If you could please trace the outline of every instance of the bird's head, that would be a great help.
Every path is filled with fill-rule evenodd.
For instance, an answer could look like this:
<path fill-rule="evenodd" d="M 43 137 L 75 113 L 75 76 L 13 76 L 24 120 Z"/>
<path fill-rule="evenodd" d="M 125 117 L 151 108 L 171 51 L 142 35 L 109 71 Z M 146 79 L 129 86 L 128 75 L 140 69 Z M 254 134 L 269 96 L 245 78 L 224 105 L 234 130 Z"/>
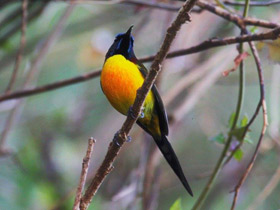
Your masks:
<path fill-rule="evenodd" d="M 133 47 L 134 39 L 131 33 L 133 26 L 131 26 L 126 33 L 121 33 L 116 35 L 114 42 L 109 49 L 106 55 L 106 59 L 114 55 L 120 54 L 124 56 L 126 59 L 130 59 L 134 57 L 135 56 L 134 54 Z"/>

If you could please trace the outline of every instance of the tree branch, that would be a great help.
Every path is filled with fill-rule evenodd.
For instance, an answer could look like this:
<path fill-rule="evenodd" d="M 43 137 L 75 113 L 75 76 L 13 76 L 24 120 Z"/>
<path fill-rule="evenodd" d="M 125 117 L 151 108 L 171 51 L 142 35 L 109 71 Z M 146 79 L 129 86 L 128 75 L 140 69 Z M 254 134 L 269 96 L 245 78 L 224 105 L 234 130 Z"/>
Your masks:
<path fill-rule="evenodd" d="M 264 80 L 263 76 L 263 72 L 259 56 L 257 50 L 255 46 L 252 42 L 249 42 L 250 47 L 253 55 L 254 57 L 258 72 L 260 88 L 260 100 L 263 112 L 263 124 L 260 136 L 259 137 L 258 143 L 255 150 L 253 155 L 249 163 L 245 172 L 244 172 L 235 188 L 234 192 L 235 192 L 233 201 L 231 209 L 233 210 L 235 207 L 238 195 L 239 192 L 242 185 L 245 181 L 253 166 L 257 156 L 264 134 L 265 134 L 268 123 L 267 115 L 267 111 L 265 97 Z"/>
<path fill-rule="evenodd" d="M 273 0 L 275 1 L 271 0 L 273 1 L 251 1 L 249 5 L 252 6 L 269 6 L 273 5 L 280 4 L 280 0 Z M 231 1 L 227 0 L 223 2 L 224 4 L 234 6 L 245 6 L 245 2 Z"/>
<path fill-rule="evenodd" d="M 82 191 L 83 191 L 86 180 L 87 175 L 89 166 L 89 161 L 90 161 L 94 146 L 96 142 L 96 140 L 92 138 L 91 137 L 88 141 L 88 146 L 86 154 L 84 158 L 83 159 L 82 168 L 81 172 L 80 179 L 76 193 L 75 199 L 73 207 L 73 210 L 79 210 L 80 203 L 82 195 Z"/>
<path fill-rule="evenodd" d="M 145 98 L 150 90 L 160 70 L 160 66 L 162 62 L 165 58 L 170 47 L 172 42 L 174 39 L 182 24 L 191 19 L 188 14 L 195 4 L 196 0 L 190 0 L 185 2 L 171 26 L 167 30 L 165 38 L 151 66 L 151 69 L 148 74 L 141 88 L 137 91 L 137 95 L 134 103 L 132 109 L 133 115 L 138 117 L 140 113 L 142 105 L 143 105 Z M 132 114 L 129 114 L 126 119 L 122 127 L 115 136 L 113 142 L 117 141 L 119 144 L 119 146 L 112 142 L 109 146 L 108 151 L 103 162 L 99 168 L 96 174 L 82 199 L 81 206 L 81 210 L 87 209 L 93 197 L 96 193 L 106 176 L 112 169 L 112 165 L 118 154 L 122 146 L 126 142 L 127 136 L 133 125 L 136 122 L 137 118 L 133 117 Z"/>
<path fill-rule="evenodd" d="M 258 19 L 252 18 L 247 18 L 238 16 L 240 15 L 230 13 L 226 10 L 221 8 L 222 7 L 215 6 L 206 2 L 207 1 L 199 0 L 196 4 L 202 9 L 204 9 L 221 17 L 236 24 L 237 26 L 241 26 L 250 25 L 259 26 L 267 28 L 271 28 L 280 27 L 280 25 L 279 24 L 266 21 Z"/>
<path fill-rule="evenodd" d="M 278 38 L 280 34 L 280 27 L 265 33 L 259 33 L 251 35 L 243 35 L 235 37 L 230 37 L 221 39 L 217 38 L 210 39 L 192 47 L 186 49 L 174 51 L 167 54 L 166 58 L 172 58 L 199 52 L 216 47 L 245 42 L 254 41 L 273 40 Z M 87 74 L 56 82 L 42 86 L 31 89 L 17 91 L 7 94 L 0 96 L 0 102 L 12 99 L 18 98 L 25 97 L 53 90 L 60 88 L 89 80 L 96 77 L 100 75 L 101 71 L 102 70 L 98 70 Z M 148 62 L 153 60 L 155 57 L 154 55 L 152 56 L 145 57 L 139 60 L 142 62 Z"/>

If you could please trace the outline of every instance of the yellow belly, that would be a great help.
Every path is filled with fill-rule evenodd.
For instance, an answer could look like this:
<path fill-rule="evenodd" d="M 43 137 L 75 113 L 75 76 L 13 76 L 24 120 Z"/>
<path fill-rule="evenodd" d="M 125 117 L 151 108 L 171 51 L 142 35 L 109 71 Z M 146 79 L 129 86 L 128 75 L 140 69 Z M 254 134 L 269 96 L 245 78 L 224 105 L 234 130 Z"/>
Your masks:
<path fill-rule="evenodd" d="M 126 59 L 121 55 L 114 55 L 106 60 L 103 67 L 101 75 L 101 83 L 102 89 L 107 98 L 113 107 L 122 114 L 126 115 L 129 109 L 133 104 L 135 99 L 137 90 L 143 85 L 144 79 L 141 73 L 135 64 Z M 153 110 L 154 98 L 151 91 L 150 91 L 145 101 L 144 105 L 145 113 Z"/>

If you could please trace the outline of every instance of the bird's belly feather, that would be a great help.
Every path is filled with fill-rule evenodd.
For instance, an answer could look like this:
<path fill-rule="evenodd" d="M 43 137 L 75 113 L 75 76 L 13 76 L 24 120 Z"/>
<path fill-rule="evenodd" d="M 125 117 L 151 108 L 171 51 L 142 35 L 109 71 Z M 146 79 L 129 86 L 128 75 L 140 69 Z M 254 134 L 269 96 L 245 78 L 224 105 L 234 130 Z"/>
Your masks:
<path fill-rule="evenodd" d="M 143 85 L 144 79 L 141 73 L 135 64 L 127 60 L 121 55 L 116 55 L 107 59 L 103 67 L 101 75 L 101 83 L 102 89 L 104 93 L 113 107 L 121 113 L 126 115 L 130 107 L 134 102 L 136 95 L 137 90 Z M 153 108 L 153 102 L 154 98 L 151 91 L 150 91 L 145 101 L 144 106 L 144 113 L 151 112 Z"/>

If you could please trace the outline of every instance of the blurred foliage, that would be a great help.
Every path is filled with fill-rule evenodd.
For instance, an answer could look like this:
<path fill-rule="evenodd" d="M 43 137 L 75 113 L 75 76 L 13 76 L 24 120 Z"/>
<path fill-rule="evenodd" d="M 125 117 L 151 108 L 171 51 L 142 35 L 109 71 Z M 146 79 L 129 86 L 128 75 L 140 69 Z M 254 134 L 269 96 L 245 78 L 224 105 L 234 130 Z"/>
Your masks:
<path fill-rule="evenodd" d="M 125 118 L 112 109 L 102 93 L 99 83 L 99 77 L 92 80 L 45 93 L 26 98 L 7 140 L 6 147 L 13 150 L 13 155 L 0 158 L 0 209 L 18 210 L 25 209 L 71 209 L 80 174 L 82 159 L 86 150 L 88 137 L 93 136 L 97 141 L 94 150 L 89 173 L 91 178 L 103 159 L 109 142 Z M 124 31 L 131 25 L 135 24 L 135 52 L 138 57 L 154 54 L 158 49 L 168 25 L 176 13 L 126 5 L 78 4 L 67 21 L 62 35 L 52 48 L 36 73 L 38 79 L 31 83 L 33 87 L 76 76 L 102 67 L 105 53 L 113 40 L 115 34 Z M 165 161 L 161 158 L 161 168 L 160 191 L 158 209 L 188 209 L 194 202 L 205 183 L 221 151 L 221 146 L 224 142 L 225 133 L 232 122 L 226 123 L 236 104 L 238 85 L 238 72 L 233 72 L 227 77 L 221 77 L 207 92 L 184 118 L 172 126 L 170 139 L 186 173 L 195 194 L 194 199 L 187 194 Z M 136 125 L 132 133 L 132 142 L 125 145 L 115 164 L 115 168 L 103 184 L 89 209 L 93 210 L 126 209 L 129 195 L 113 201 L 114 196 L 133 181 L 132 174 L 137 171 L 143 146 L 139 128 Z M 229 192 L 235 185 L 251 155 L 256 144 L 262 123 L 260 115 L 251 128 L 250 138 L 253 144 L 246 144 L 234 155 L 237 160 L 232 160 L 224 169 L 202 209 L 228 209 L 232 196 Z M 26 72 L 46 38 L 62 15 L 68 4 L 61 2 L 53 2 L 46 5 L 40 14 L 27 25 L 27 41 L 23 59 L 16 82 L 15 90 L 21 89 Z M 191 24 L 184 25 L 171 49 L 173 50 L 188 47 L 214 36 L 227 36 L 238 35 L 239 31 L 231 24 L 206 12 L 193 15 Z M 264 139 L 263 148 L 255 167 L 241 191 L 238 209 L 245 209 L 263 189 L 279 165 L 279 155 L 268 134 Z M 200 53 L 167 60 L 164 64 L 160 87 L 162 96 L 175 85 L 180 78 L 204 61 L 210 58 L 223 48 L 217 48 Z M 20 33 L 16 32 L 0 46 L 0 91 L 4 92 L 12 72 L 16 53 L 19 46 Z M 252 116 L 259 99 L 258 79 L 253 59 L 251 55 L 245 60 L 247 84 L 242 116 Z M 276 97 L 271 92 L 272 71 L 280 71 L 280 67 L 267 59 L 267 53 L 264 49 L 260 54 L 265 72 L 268 107 L 275 102 Z M 253 7 L 249 13 L 256 17 L 279 22 L 279 6 L 261 8 Z M 279 208 L 280 204 L 279 198 L 280 190 L 279 184 L 273 192 L 258 209 L 274 210 Z M 0 126 L 2 130 L 9 111 L 14 104 L 12 100 L 0 104 Z M 185 89 L 166 109 L 171 115 L 176 108 L 185 98 L 191 90 L 192 86 Z M 19 6 L 19 3 L 13 3 L 1 9 L 0 21 Z M 234 136 L 238 139 L 239 132 L 248 122 L 248 117 L 244 117 Z M 279 48 L 269 48 L 270 56 L 277 59 Z M 278 113 L 268 113 L 271 124 L 280 117 Z M 138 198 L 131 209 L 140 209 L 141 202 Z M 218 133 L 212 140 L 221 144 L 215 144 L 207 139 Z M 230 51 L 236 51 L 235 46 L 225 46 Z M 0 35 L 8 30 L 7 26 L 0 29 Z M 233 64 L 234 56 L 228 65 L 229 69 Z M 240 10 L 240 6 L 234 9 Z"/>

